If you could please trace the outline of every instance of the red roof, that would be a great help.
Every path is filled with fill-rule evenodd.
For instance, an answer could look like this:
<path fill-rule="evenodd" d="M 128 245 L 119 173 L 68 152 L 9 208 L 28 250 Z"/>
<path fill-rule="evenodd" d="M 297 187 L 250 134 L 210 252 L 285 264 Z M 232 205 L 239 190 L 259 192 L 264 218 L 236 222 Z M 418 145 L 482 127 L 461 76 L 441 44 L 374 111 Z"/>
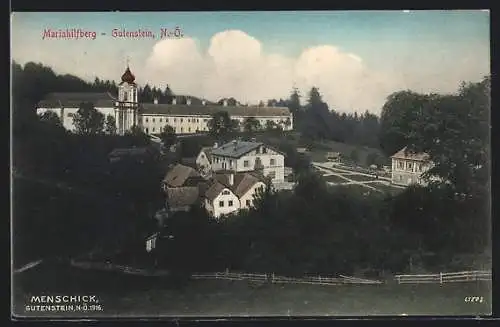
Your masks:
<path fill-rule="evenodd" d="M 123 83 L 124 82 L 131 84 L 135 84 L 134 81 L 135 81 L 135 77 L 131 72 L 129 68 L 128 66 L 126 70 L 124 73 L 121 78 Z"/>

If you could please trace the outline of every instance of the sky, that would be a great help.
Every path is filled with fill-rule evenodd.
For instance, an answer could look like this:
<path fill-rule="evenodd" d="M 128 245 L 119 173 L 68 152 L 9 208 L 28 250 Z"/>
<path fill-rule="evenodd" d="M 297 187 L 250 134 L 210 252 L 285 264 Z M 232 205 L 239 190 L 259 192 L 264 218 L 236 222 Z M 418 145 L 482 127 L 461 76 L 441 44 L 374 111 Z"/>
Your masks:
<path fill-rule="evenodd" d="M 305 98 L 311 86 L 316 86 L 331 109 L 341 112 L 369 111 L 378 115 L 388 95 L 394 92 L 409 89 L 417 92 L 454 93 L 462 81 L 476 82 L 490 73 L 490 19 L 488 11 L 429 10 L 425 11 L 312 11 L 258 12 L 129 12 L 57 13 L 16 12 L 11 15 L 11 47 L 12 59 L 21 64 L 32 61 L 51 66 L 56 73 L 73 74 L 90 81 L 96 77 L 119 81 L 128 63 L 140 86 L 147 83 L 163 88 L 168 84 L 176 94 L 190 95 L 216 101 L 224 97 L 233 97 L 243 103 L 256 104 L 261 100 L 287 98 L 295 86 Z M 73 29 L 97 33 L 95 38 L 70 39 L 42 37 L 48 29 L 55 31 Z M 113 37 L 113 29 L 124 31 L 151 31 L 153 37 L 131 38 Z M 176 27 L 183 35 L 179 37 L 161 35 L 161 28 L 174 32 Z"/>

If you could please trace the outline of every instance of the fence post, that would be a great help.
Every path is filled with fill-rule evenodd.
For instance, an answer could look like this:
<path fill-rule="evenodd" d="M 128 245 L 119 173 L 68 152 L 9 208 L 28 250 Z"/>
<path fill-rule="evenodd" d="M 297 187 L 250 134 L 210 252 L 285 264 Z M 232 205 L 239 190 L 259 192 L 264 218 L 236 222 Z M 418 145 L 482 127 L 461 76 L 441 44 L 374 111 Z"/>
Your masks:
<path fill-rule="evenodd" d="M 443 274 L 444 273 L 440 272 L 440 284 L 444 283 L 443 282 Z"/>

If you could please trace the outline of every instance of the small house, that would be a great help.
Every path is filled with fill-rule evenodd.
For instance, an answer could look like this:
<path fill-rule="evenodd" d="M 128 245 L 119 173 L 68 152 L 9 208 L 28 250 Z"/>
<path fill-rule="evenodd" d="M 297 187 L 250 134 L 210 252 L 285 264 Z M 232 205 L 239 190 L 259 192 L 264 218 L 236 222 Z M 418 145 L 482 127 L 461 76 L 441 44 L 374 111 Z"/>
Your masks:
<path fill-rule="evenodd" d="M 204 206 L 208 213 L 216 218 L 237 212 L 241 209 L 247 209 L 253 206 L 255 196 L 259 190 L 263 190 L 266 186 L 261 177 L 251 173 L 220 172 L 215 174 L 204 195 Z"/>
<path fill-rule="evenodd" d="M 335 162 L 340 162 L 342 156 L 340 152 L 328 152 L 326 156 L 327 160 Z"/>
<path fill-rule="evenodd" d="M 432 166 L 429 155 L 426 153 L 415 153 L 408 150 L 407 147 L 405 147 L 399 151 L 392 156 L 391 155 L 392 163 L 391 183 L 398 185 L 407 186 L 413 184 L 425 185 L 427 183 L 421 178 L 422 174 L 428 170 Z"/>

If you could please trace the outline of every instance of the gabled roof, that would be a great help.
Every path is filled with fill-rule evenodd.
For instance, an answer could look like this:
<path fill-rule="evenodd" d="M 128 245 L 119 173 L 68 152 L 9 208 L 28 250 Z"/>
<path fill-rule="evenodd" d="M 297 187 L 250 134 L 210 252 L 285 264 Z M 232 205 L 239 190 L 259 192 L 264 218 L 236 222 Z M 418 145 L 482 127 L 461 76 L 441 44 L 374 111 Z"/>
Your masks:
<path fill-rule="evenodd" d="M 194 205 L 198 201 L 199 197 L 199 191 L 198 187 L 193 187 L 183 187 L 167 188 L 166 192 L 168 205 L 172 208 L 188 206 Z"/>
<path fill-rule="evenodd" d="M 192 168 L 196 168 L 196 157 L 185 157 L 181 158 L 181 164 Z"/>
<path fill-rule="evenodd" d="M 426 161 L 430 159 L 430 156 L 426 153 L 418 153 L 410 152 L 408 151 L 406 145 L 405 147 L 393 155 L 392 154 L 391 158 L 400 159 L 408 159 L 422 161 Z"/>
<path fill-rule="evenodd" d="M 231 173 L 216 173 L 213 177 L 212 182 L 205 195 L 206 199 L 213 200 L 218 196 L 222 190 L 227 189 L 231 190 L 239 199 L 246 194 L 255 184 L 263 181 L 255 175 L 250 173 L 234 173 L 234 180 L 232 186 L 229 181 Z"/>
<path fill-rule="evenodd" d="M 169 186 L 176 187 L 183 186 L 187 179 L 191 177 L 201 177 L 198 172 L 194 169 L 190 167 L 181 164 L 177 164 L 172 168 L 168 171 L 163 181 Z"/>
<path fill-rule="evenodd" d="M 205 105 L 193 104 L 189 105 L 179 104 L 166 104 L 142 103 L 140 106 L 142 114 L 182 115 L 203 115 L 210 116 L 221 111 L 225 111 L 232 115 L 248 117 L 261 116 L 282 116 L 285 118 L 290 116 L 290 110 L 285 107 L 273 107 L 239 106 L 231 106 L 211 105 L 209 104 Z"/>
<path fill-rule="evenodd" d="M 199 153 L 204 152 L 207 157 L 207 158 L 211 163 L 212 159 L 212 153 L 213 147 L 202 147 L 200 151 L 201 152 Z"/>
<path fill-rule="evenodd" d="M 115 96 L 108 92 L 94 93 L 96 92 L 83 92 L 63 93 L 59 93 L 50 93 L 42 100 L 38 104 L 38 108 L 54 108 L 67 107 L 78 108 L 82 102 L 91 102 L 95 107 L 99 107 L 110 108 L 114 107 L 117 100 Z"/>
<path fill-rule="evenodd" d="M 210 184 L 210 185 L 205 193 L 205 198 L 206 198 L 211 201 L 212 201 L 227 187 L 215 180 Z"/>
<path fill-rule="evenodd" d="M 212 155 L 236 158 L 239 158 L 245 154 L 265 144 L 259 142 L 237 141 L 236 140 L 222 145 L 212 150 Z"/>
<path fill-rule="evenodd" d="M 282 152 L 266 144 L 259 142 L 234 140 L 224 144 L 216 148 L 212 149 L 212 156 L 222 156 L 226 157 L 237 158 L 236 159 L 241 157 L 249 152 L 254 150 L 261 146 L 263 146 L 276 152 L 276 153 L 284 155 Z"/>

